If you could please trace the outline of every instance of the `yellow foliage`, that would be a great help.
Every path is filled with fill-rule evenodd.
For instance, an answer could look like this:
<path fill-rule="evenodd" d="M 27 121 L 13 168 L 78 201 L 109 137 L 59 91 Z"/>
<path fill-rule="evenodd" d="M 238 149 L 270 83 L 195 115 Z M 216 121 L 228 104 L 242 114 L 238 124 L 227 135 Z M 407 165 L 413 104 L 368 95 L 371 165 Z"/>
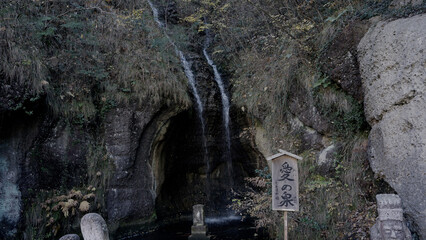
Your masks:
<path fill-rule="evenodd" d="M 80 190 L 76 191 L 77 190 L 72 189 L 69 193 L 67 197 L 67 198 L 71 199 L 69 198 L 81 198 L 83 196 Z"/>
<path fill-rule="evenodd" d="M 84 200 L 92 198 L 95 198 L 95 194 L 93 193 L 92 193 L 85 195 L 83 198 Z"/>
<path fill-rule="evenodd" d="M 220 1 L 218 0 L 214 1 L 210 0 L 203 0 L 201 3 L 207 6 L 215 8 L 217 7 Z"/>
<path fill-rule="evenodd" d="M 211 28 L 212 25 L 210 24 L 203 24 L 199 26 L 198 31 L 199 32 L 201 32 L 210 28 Z"/>
<path fill-rule="evenodd" d="M 190 23 L 193 23 L 199 20 L 199 18 L 194 16 L 195 15 L 190 15 L 192 16 L 188 16 L 183 19 L 183 21 Z"/>
<path fill-rule="evenodd" d="M 133 19 L 140 20 L 142 19 L 144 11 L 143 9 L 135 9 L 137 10 L 133 10 L 131 16 Z"/>
<path fill-rule="evenodd" d="M 81 212 L 87 212 L 90 208 L 90 203 L 86 201 L 82 201 L 80 204 L 79 209 Z"/>
<path fill-rule="evenodd" d="M 222 12 L 227 10 L 230 6 L 230 5 L 231 4 L 227 3 L 221 7 L 220 10 L 221 12 L 222 10 Z"/>
<path fill-rule="evenodd" d="M 299 23 L 294 25 L 294 29 L 296 30 L 303 31 L 308 31 L 315 27 L 313 23 L 305 19 L 303 21 Z"/>

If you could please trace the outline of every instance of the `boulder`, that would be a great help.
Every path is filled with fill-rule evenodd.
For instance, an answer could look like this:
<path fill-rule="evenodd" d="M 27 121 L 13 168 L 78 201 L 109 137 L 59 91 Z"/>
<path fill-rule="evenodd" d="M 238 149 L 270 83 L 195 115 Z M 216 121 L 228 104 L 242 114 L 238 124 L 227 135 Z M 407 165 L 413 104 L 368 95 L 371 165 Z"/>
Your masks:
<path fill-rule="evenodd" d="M 82 233 L 84 240 L 109 240 L 109 235 L 107 225 L 105 221 L 102 217 L 102 216 L 96 213 L 89 213 L 85 215 L 84 215 L 81 221 L 80 225 Z"/>
<path fill-rule="evenodd" d="M 424 97 L 425 91 L 425 79 L 424 62 L 426 58 L 425 52 L 426 44 L 425 40 L 426 36 L 426 30 L 418 27 L 426 23 L 426 14 L 424 14 L 405 19 L 401 19 L 390 22 L 379 22 L 376 26 L 371 28 L 363 38 L 358 46 L 358 53 L 365 97 L 364 96 L 366 120 L 371 124 L 381 120 L 384 114 L 389 112 L 398 107 L 404 107 L 408 102 L 414 98 Z"/>
<path fill-rule="evenodd" d="M 426 183 L 426 83 L 425 79 L 426 47 L 426 29 L 418 26 L 426 26 L 426 13 L 408 18 L 387 22 L 380 22 L 369 30 L 358 46 L 358 54 L 361 74 L 365 96 L 364 101 L 365 113 L 367 120 L 372 127 L 369 137 L 368 155 L 371 167 L 375 173 L 382 176 L 398 194 L 401 198 L 404 210 L 409 220 L 413 221 L 413 230 L 419 234 L 421 239 L 426 238 Z"/>
<path fill-rule="evenodd" d="M 330 172 L 333 166 L 336 161 L 336 158 L 339 147 L 334 144 L 327 147 L 321 151 L 318 155 L 317 160 L 317 164 L 320 172 L 324 174 L 326 174 Z"/>
<path fill-rule="evenodd" d="M 69 234 L 65 235 L 58 240 L 80 240 L 80 237 L 78 235 L 74 234 Z"/>

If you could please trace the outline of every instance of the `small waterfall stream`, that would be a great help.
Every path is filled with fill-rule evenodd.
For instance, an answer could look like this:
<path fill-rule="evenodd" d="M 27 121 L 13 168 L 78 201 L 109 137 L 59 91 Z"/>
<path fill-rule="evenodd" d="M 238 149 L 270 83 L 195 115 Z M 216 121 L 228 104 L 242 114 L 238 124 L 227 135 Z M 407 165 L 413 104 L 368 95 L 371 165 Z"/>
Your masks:
<path fill-rule="evenodd" d="M 167 33 L 166 24 L 159 20 L 158 10 L 152 2 L 148 0 L 148 4 L 150 5 L 153 15 L 155 21 L 164 32 L 165 35 L 174 48 L 176 53 L 179 57 L 183 67 L 190 86 L 196 102 L 197 115 L 198 115 L 200 121 L 202 137 L 202 146 L 204 151 L 204 155 L 203 157 L 206 164 L 206 171 L 208 177 L 211 171 L 210 167 L 210 163 L 208 157 L 208 153 L 206 131 L 206 126 L 203 114 L 204 110 L 202 102 L 196 86 L 194 75 L 191 69 L 190 64 L 187 60 L 183 53 L 172 40 Z"/>
<path fill-rule="evenodd" d="M 229 98 L 226 92 L 225 86 L 221 76 L 216 66 L 211 58 L 208 53 L 207 50 L 210 44 L 211 40 L 210 36 L 207 34 L 206 42 L 203 49 L 203 53 L 208 63 L 212 68 L 214 72 L 214 78 L 219 88 L 221 96 L 222 106 L 223 124 L 225 132 L 225 146 L 224 157 L 227 164 L 227 168 L 229 176 L 229 180 L 231 181 L 231 187 L 233 184 L 233 169 L 232 165 L 231 146 L 230 123 L 230 117 L 229 113 L 230 107 L 230 103 Z"/>
<path fill-rule="evenodd" d="M 176 53 L 179 57 L 192 92 L 194 97 L 194 102 L 201 127 L 203 155 L 206 172 L 206 182 L 204 186 L 207 199 L 207 205 L 211 207 L 214 212 L 221 214 L 225 213 L 224 209 L 218 210 L 222 207 L 227 205 L 223 201 L 231 196 L 229 189 L 234 188 L 234 172 L 231 153 L 230 106 L 230 100 L 227 94 L 226 86 L 217 67 L 209 54 L 208 49 L 211 45 L 212 39 L 211 35 L 207 32 L 204 45 L 200 50 L 205 60 L 196 60 L 197 62 L 188 61 L 184 54 L 170 37 L 168 31 L 167 23 L 162 20 L 157 8 L 150 0 L 147 0 L 152 10 L 154 19 L 174 48 Z M 202 65 L 207 69 L 212 69 L 214 75 L 206 78 L 198 78 L 198 72 L 194 72 L 190 67 L 194 64 Z M 213 96 L 217 97 L 212 105 Z M 209 82 L 197 82 L 201 79 Z M 203 89 L 208 89 L 209 92 L 204 92 Z M 224 130 L 217 131 L 218 127 Z M 226 194 L 222 193 L 225 188 Z M 211 81 L 213 77 L 215 82 Z M 210 177 L 214 175 L 214 179 Z M 209 135 L 209 140 L 206 139 Z M 221 114 L 222 122 L 220 119 Z"/>

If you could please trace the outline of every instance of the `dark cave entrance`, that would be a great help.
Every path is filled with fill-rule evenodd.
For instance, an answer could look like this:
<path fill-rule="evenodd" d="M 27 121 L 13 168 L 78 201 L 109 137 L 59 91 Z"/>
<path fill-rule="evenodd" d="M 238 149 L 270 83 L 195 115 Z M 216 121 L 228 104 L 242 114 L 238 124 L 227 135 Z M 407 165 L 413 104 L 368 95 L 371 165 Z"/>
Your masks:
<path fill-rule="evenodd" d="M 221 121 L 210 122 L 207 126 L 207 145 L 210 167 L 209 175 L 207 172 L 207 167 L 204 158 L 204 151 L 201 139 L 201 130 L 198 117 L 191 111 L 184 111 L 170 118 L 164 129 L 159 132 L 154 140 L 151 153 L 153 174 L 155 181 L 154 188 L 156 192 L 156 210 L 158 218 L 175 218 L 179 215 L 190 215 L 194 204 L 204 204 L 208 215 L 215 216 L 228 214 L 227 205 L 231 203 L 232 191 L 242 188 L 245 177 L 253 175 L 263 158 L 253 147 L 250 142 L 240 142 L 238 127 L 232 128 L 232 145 L 231 149 L 232 163 L 232 179 L 229 179 L 227 160 L 223 156 L 223 133 Z"/>

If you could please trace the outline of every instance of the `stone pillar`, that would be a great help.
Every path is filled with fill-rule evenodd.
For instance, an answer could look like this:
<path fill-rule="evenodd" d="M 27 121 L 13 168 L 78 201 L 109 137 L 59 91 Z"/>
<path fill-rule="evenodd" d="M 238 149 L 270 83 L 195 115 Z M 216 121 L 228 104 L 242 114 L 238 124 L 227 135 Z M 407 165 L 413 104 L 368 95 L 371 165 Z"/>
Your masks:
<path fill-rule="evenodd" d="M 204 206 L 200 204 L 198 204 L 193 206 L 193 225 L 191 228 L 191 234 L 188 239 L 191 240 L 207 240 L 211 238 L 206 235 L 207 231 L 207 226 L 205 225 L 204 216 Z"/>
<path fill-rule="evenodd" d="M 84 240 L 109 240 L 109 235 L 107 225 L 105 221 L 102 217 L 102 216 L 96 213 L 89 213 L 85 215 L 84 215 L 82 219 L 80 224 L 82 233 Z"/>
<path fill-rule="evenodd" d="M 65 235 L 58 240 L 80 240 L 80 237 L 76 234 L 68 234 L 66 235 Z"/>
<path fill-rule="evenodd" d="M 412 239 L 411 234 L 405 223 L 403 216 L 403 211 L 400 197 L 395 194 L 376 194 L 377 203 L 378 215 L 377 221 L 370 230 L 370 240 L 410 240 Z"/>

